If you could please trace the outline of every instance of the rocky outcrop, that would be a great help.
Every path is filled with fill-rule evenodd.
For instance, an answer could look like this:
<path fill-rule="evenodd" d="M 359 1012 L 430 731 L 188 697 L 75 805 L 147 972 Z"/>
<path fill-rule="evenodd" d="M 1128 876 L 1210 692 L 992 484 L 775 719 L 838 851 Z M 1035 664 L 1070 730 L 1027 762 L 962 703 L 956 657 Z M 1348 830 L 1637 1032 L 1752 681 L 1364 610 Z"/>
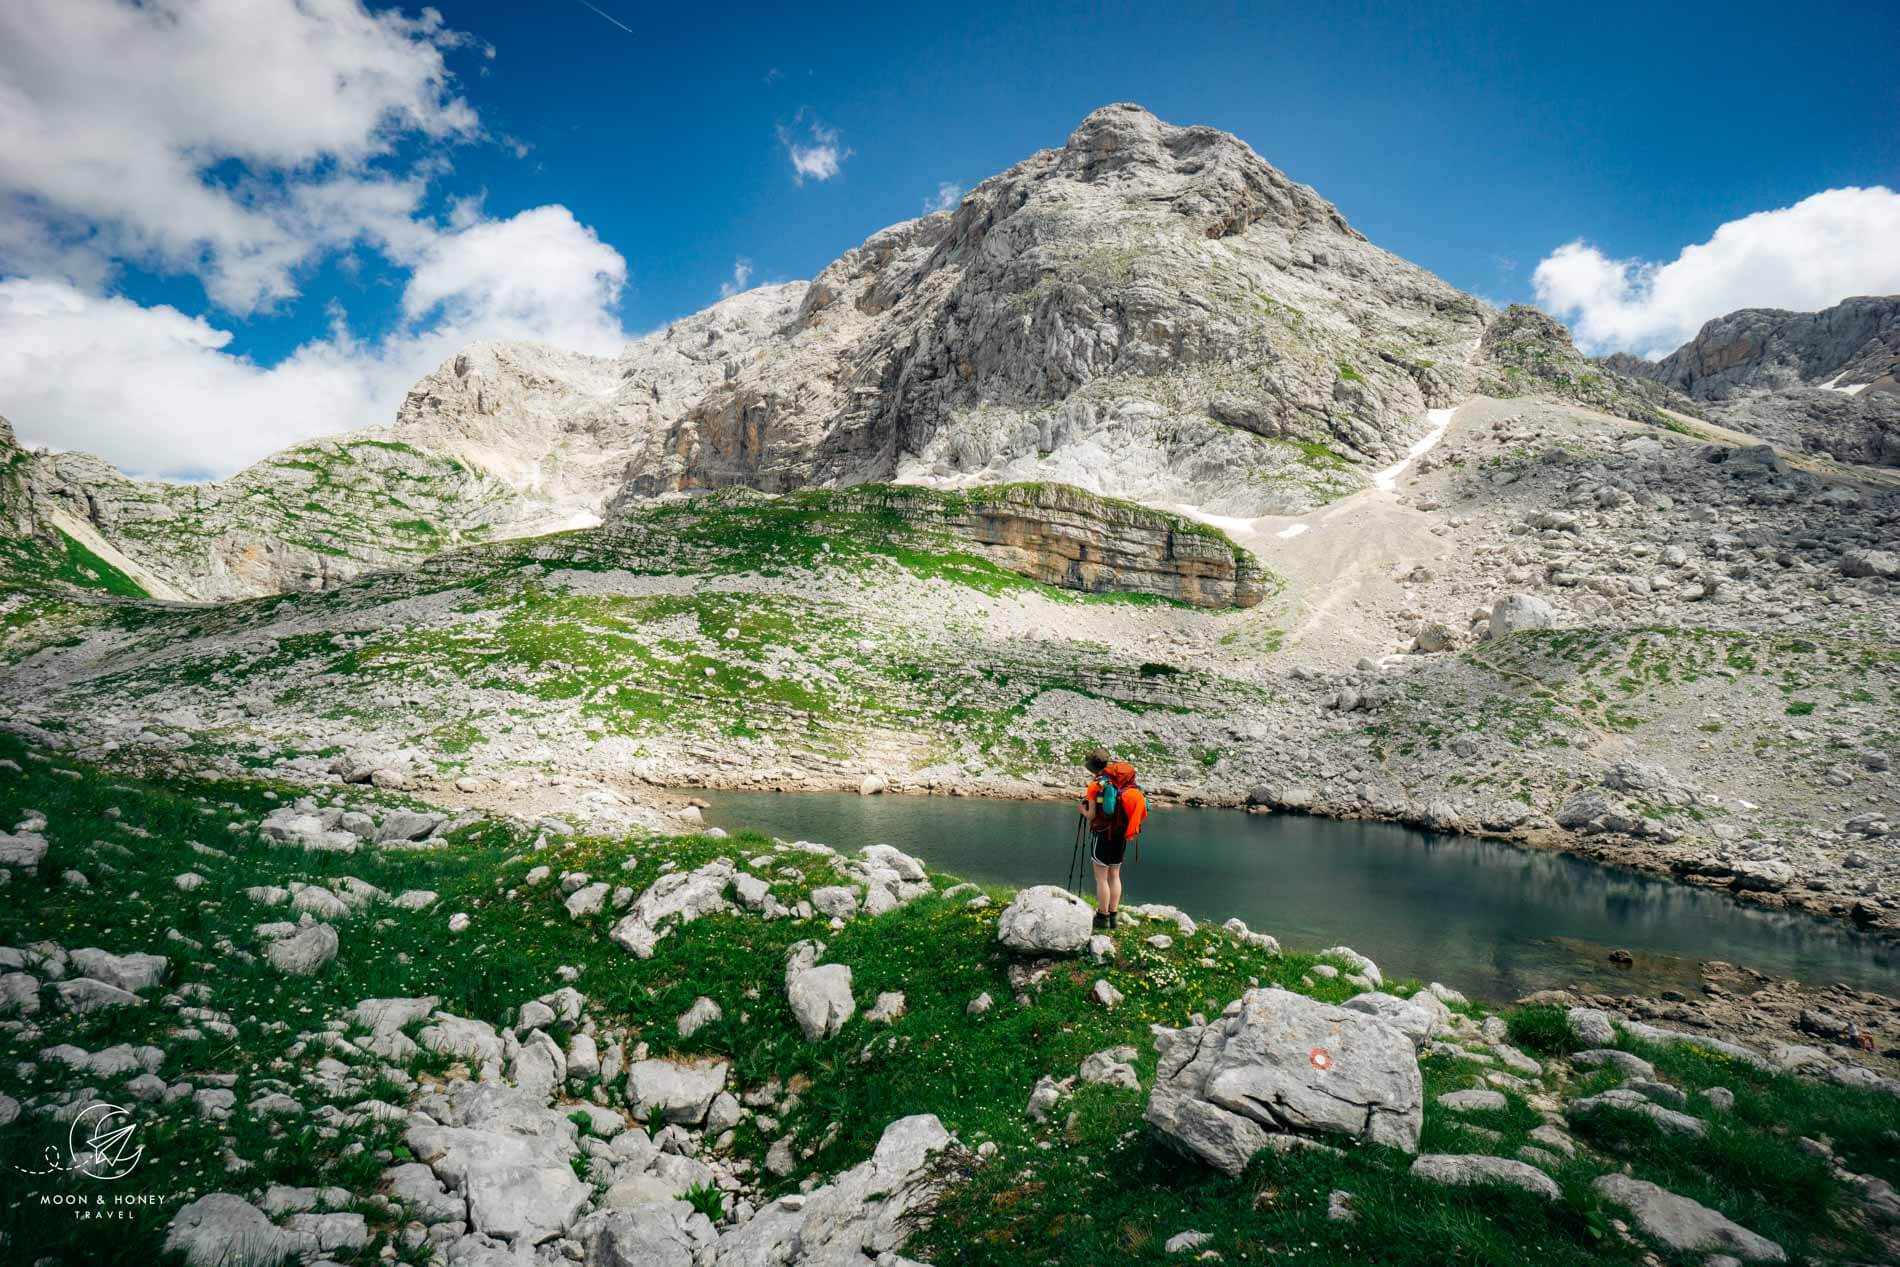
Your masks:
<path fill-rule="evenodd" d="M 1092 909 L 1071 893 L 1052 885 L 1040 885 L 1020 890 L 999 917 L 997 927 L 998 941 L 1013 950 L 1045 954 L 1073 954 L 1087 945 L 1092 929 Z"/>
<path fill-rule="evenodd" d="M 1057 586 L 1091 592 L 1126 592 L 1152 594 L 1203 607 L 1252 607 L 1269 592 L 1269 577 L 1248 552 L 1234 545 L 1220 530 L 1130 502 L 1097 496 L 1067 484 L 1000 484 L 956 495 L 890 485 L 854 490 L 837 498 L 837 505 L 874 513 L 888 513 L 947 533 L 1008 570 Z"/>
<path fill-rule="evenodd" d="M 1486 328 L 1478 352 L 1475 390 L 1497 397 L 1535 396 L 1577 404 L 1636 421 L 1667 427 L 1675 425 L 1664 410 L 1699 413 L 1692 402 L 1665 387 L 1584 357 L 1576 348 L 1567 328 L 1540 311 L 1525 305 L 1513 305 Z"/>

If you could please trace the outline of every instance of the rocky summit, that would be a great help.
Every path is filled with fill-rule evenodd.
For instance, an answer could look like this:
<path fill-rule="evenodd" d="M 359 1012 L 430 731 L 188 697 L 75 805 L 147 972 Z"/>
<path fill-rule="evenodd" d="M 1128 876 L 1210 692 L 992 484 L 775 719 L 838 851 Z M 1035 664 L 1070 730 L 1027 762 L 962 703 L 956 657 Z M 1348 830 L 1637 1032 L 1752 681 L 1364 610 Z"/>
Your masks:
<path fill-rule="evenodd" d="M 213 485 L 135 481 L 82 454 L 24 451 L 0 422 L 0 1105 L 0 1158 L 29 1201 L 1 1203 L 5 1261 L 755 1267 L 1200 1261 L 1654 1263 L 1893 1261 L 1900 1250 L 1900 1003 L 1882 993 L 1669 955 L 1690 986 L 1651 998 L 1591 980 L 1510 1002 L 1431 980 L 1431 944 L 1406 965 L 1132 897 L 1113 923 L 1053 883 L 1012 891 L 941 874 L 922 845 L 791 839 L 708 826 L 710 788 L 955 797 L 1068 798 L 1094 746 L 1135 761 L 1158 825 L 1184 806 L 1394 822 L 1497 839 L 1720 894 L 1809 948 L 1848 946 L 1876 963 L 1900 929 L 1900 486 L 1893 445 L 1895 299 L 1857 299 L 1820 314 L 1741 311 L 1663 361 L 1592 360 L 1543 312 L 1493 308 L 1382 249 L 1234 136 L 1113 104 L 941 211 L 881 231 L 809 280 L 747 290 L 603 358 L 519 343 L 471 345 L 413 387 L 394 420 L 298 445 Z M 151 1197 L 94 1220 L 59 1209 L 110 1185 Z"/>

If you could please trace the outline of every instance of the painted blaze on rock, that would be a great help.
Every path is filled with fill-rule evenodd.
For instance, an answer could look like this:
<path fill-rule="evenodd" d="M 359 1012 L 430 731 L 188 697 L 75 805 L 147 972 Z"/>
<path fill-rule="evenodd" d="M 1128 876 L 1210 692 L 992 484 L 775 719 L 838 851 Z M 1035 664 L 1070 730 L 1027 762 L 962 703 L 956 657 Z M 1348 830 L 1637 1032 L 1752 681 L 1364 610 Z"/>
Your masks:
<path fill-rule="evenodd" d="M 1275 1133 L 1363 1140 L 1416 1153 L 1423 1114 L 1422 1080 L 1410 1038 L 1378 1018 L 1336 1007 L 1276 988 L 1248 991 L 1211 1024 L 1158 1034 L 1159 1064 L 1145 1119 L 1174 1145 L 1224 1171 L 1238 1174 Z"/>

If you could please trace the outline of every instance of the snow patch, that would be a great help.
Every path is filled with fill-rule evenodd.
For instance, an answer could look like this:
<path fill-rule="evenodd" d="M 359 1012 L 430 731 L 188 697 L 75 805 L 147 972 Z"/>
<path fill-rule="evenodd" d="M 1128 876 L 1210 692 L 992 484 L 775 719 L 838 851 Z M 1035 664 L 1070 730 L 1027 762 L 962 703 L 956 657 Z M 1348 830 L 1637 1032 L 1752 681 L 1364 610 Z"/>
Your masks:
<path fill-rule="evenodd" d="M 1281 539 L 1290 539 L 1298 536 L 1309 530 L 1310 525 L 1303 523 L 1297 523 L 1288 526 L 1274 535 Z"/>
<path fill-rule="evenodd" d="M 1398 480 L 1408 467 L 1438 443 L 1449 428 L 1455 408 L 1428 410 L 1426 416 L 1432 425 L 1430 430 L 1416 442 L 1401 461 L 1375 474 L 1372 479 L 1376 487 L 1385 492 L 1395 492 Z"/>
<path fill-rule="evenodd" d="M 1843 370 L 1825 383 L 1819 384 L 1820 389 L 1832 391 L 1851 396 L 1857 395 L 1864 391 L 1868 384 L 1856 384 L 1843 387 L 1837 385 L 1847 371 Z"/>
<path fill-rule="evenodd" d="M 603 521 L 599 516 L 589 511 L 582 510 L 575 513 L 565 520 L 557 531 L 588 529 L 599 527 Z"/>

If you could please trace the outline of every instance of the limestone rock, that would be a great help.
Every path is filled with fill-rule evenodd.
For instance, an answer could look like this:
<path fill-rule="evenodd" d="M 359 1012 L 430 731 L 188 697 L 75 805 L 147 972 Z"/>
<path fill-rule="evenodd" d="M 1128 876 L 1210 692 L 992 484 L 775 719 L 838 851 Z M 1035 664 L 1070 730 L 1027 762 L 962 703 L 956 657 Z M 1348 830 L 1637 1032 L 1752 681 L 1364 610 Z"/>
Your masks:
<path fill-rule="evenodd" d="M 1616 1173 L 1599 1177 L 1591 1186 L 1603 1197 L 1628 1209 L 1642 1230 L 1677 1252 L 1724 1252 L 1749 1262 L 1785 1262 L 1787 1254 L 1780 1246 L 1688 1198 L 1674 1194 L 1651 1183 Z"/>
<path fill-rule="evenodd" d="M 885 1130 L 872 1157 L 794 1202 L 780 1199 L 719 1239 L 719 1263 L 738 1267 L 787 1263 L 864 1263 L 901 1249 L 915 1217 L 937 1190 L 923 1170 L 929 1157 L 953 1141 L 935 1115 L 918 1115 L 893 1121 Z"/>
<path fill-rule="evenodd" d="M 718 859 L 691 872 L 674 872 L 661 876 L 612 928 L 612 941 L 639 959 L 650 959 L 658 942 L 674 927 L 727 907 L 724 893 L 736 870 L 728 859 Z"/>
<path fill-rule="evenodd" d="M 1379 1018 L 1411 1039 L 1415 1047 L 1421 1049 L 1448 1026 L 1451 1014 L 1443 1002 L 1427 991 L 1420 991 L 1411 998 L 1404 999 L 1377 991 L 1363 993 L 1345 1001 L 1343 1007 Z"/>
<path fill-rule="evenodd" d="M 725 1089 L 729 1065 L 723 1060 L 676 1061 L 661 1059 L 647 1059 L 634 1062 L 629 1068 L 626 1087 L 627 1098 L 637 1121 L 665 1121 L 691 1126 L 703 1121 L 713 1098 Z"/>
<path fill-rule="evenodd" d="M 84 948 L 70 952 L 70 959 L 79 975 L 101 981 L 126 991 L 135 993 L 155 987 L 164 975 L 168 961 L 164 956 L 140 953 L 114 955 L 96 948 Z"/>
<path fill-rule="evenodd" d="M 1493 603 L 1489 627 L 1494 638 L 1502 638 L 1521 631 L 1552 628 L 1556 621 L 1556 611 L 1548 602 L 1532 594 L 1516 593 L 1501 597 Z"/>
<path fill-rule="evenodd" d="M 1378 1019 L 1277 989 L 1249 990 L 1212 1024 L 1158 1034 L 1159 1068 L 1144 1118 L 1173 1144 L 1229 1173 L 1238 1173 L 1272 1134 L 1292 1132 L 1313 1136 L 1340 1135 L 1415 1152 L 1423 1114 L 1422 1081 L 1411 1039 Z"/>
<path fill-rule="evenodd" d="M 314 974 L 336 957 L 339 947 L 339 936 L 330 924 L 317 923 L 305 926 L 286 937 L 273 941 L 266 947 L 265 954 L 272 966 L 286 975 L 307 976 Z"/>
<path fill-rule="evenodd" d="M 1555 1202 L 1561 1198 L 1561 1190 L 1553 1179 L 1528 1163 L 1508 1158 L 1476 1154 L 1428 1154 L 1416 1158 L 1409 1169 L 1413 1177 L 1438 1184 L 1452 1186 L 1502 1186 L 1516 1188 Z"/>
<path fill-rule="evenodd" d="M 998 918 L 998 938 L 1004 945 L 1019 951 L 1049 954 L 1067 954 L 1079 951 L 1087 944 L 1093 930 L 1093 909 L 1065 890 L 1049 884 L 1022 889 Z"/>
<path fill-rule="evenodd" d="M 806 1038 L 814 1042 L 833 1037 L 855 1012 L 851 968 L 840 964 L 815 964 L 824 951 L 823 943 L 797 942 L 788 953 L 785 975 L 785 987 L 789 1004 Z"/>
<path fill-rule="evenodd" d="M 169 1223 L 163 1249 L 167 1254 L 180 1254 L 188 1267 L 274 1267 L 284 1258 L 314 1256 L 320 1250 L 316 1235 L 275 1226 L 263 1211 L 231 1193 L 213 1193 L 195 1200 L 181 1208 Z"/>

